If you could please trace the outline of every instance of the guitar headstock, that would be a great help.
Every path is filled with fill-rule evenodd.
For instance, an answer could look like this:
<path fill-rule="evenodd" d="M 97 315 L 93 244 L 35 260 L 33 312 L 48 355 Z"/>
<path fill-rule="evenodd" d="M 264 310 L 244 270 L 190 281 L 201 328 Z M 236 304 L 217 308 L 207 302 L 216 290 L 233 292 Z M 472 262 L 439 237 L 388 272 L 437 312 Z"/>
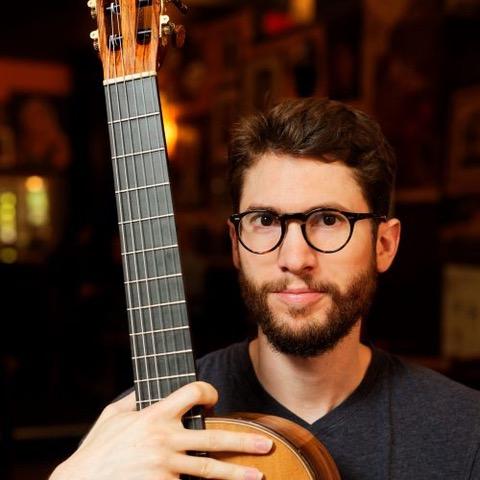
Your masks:
<path fill-rule="evenodd" d="M 102 61 L 105 80 L 112 80 L 132 75 L 155 72 L 162 60 L 168 45 L 172 40 L 176 46 L 182 46 L 185 36 L 185 30 L 183 26 L 174 24 L 168 15 L 168 7 L 172 5 L 179 9 L 184 15 L 189 8 L 179 0 L 89 0 L 87 5 L 91 10 L 92 16 L 97 19 L 98 29 L 91 32 L 90 36 L 94 43 L 94 47 L 98 50 Z"/>

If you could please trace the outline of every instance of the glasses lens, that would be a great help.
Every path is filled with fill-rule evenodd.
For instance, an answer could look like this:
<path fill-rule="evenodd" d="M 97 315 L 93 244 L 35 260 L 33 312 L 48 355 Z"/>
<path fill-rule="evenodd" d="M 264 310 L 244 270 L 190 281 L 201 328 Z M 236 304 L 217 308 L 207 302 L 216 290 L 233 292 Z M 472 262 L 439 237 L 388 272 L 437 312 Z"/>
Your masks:
<path fill-rule="evenodd" d="M 325 252 L 332 252 L 342 248 L 349 239 L 351 226 L 349 220 L 342 214 L 336 211 L 327 211 L 323 211 L 313 212 L 308 218 L 306 225 L 306 234 L 309 241 L 314 247 Z"/>
<path fill-rule="evenodd" d="M 273 249 L 281 238 L 281 224 L 277 216 L 269 212 L 257 212 L 253 211 L 242 217 L 239 228 L 239 233 L 240 239 L 245 246 L 252 251 L 258 253 L 263 253 Z"/>

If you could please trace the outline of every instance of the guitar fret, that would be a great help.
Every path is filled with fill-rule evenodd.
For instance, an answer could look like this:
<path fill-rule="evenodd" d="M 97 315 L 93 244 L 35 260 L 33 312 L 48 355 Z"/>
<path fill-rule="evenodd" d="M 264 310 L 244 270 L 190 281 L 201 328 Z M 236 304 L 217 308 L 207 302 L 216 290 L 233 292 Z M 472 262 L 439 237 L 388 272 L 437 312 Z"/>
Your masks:
<path fill-rule="evenodd" d="M 165 147 L 161 147 L 157 148 L 135 152 L 131 152 L 126 154 L 115 155 L 112 155 L 112 160 L 115 160 L 123 158 L 132 157 L 137 155 L 141 155 L 158 152 L 165 151 Z"/>
<path fill-rule="evenodd" d="M 150 404 L 155 403 L 164 400 L 164 398 L 150 398 L 152 399 L 144 400 L 136 400 L 136 404 L 147 404 L 152 405 Z M 183 415 L 182 418 L 185 419 L 189 420 L 202 419 L 204 415 L 198 414 L 194 414 L 196 415 Z"/>
<path fill-rule="evenodd" d="M 167 213 L 169 214 L 165 214 L 154 216 L 141 218 L 125 221 L 119 221 L 118 223 L 119 225 L 123 225 L 130 224 L 138 222 L 160 219 L 165 218 L 172 217 L 175 215 L 172 213 Z"/>
<path fill-rule="evenodd" d="M 124 84 L 129 81 L 141 79 L 151 77 L 157 77 L 157 71 L 148 71 L 144 72 L 126 75 L 104 80 L 103 83 L 106 86 L 118 84 Z"/>
<path fill-rule="evenodd" d="M 172 379 L 179 378 L 194 377 L 197 375 L 194 373 L 186 373 L 188 374 L 171 375 L 167 376 L 155 377 L 151 378 L 139 379 L 134 380 L 134 383 L 142 383 L 152 381 L 159 381 Z"/>
<path fill-rule="evenodd" d="M 133 120 L 151 117 L 154 116 L 159 116 L 161 112 L 150 112 L 152 113 L 138 115 L 119 119 L 115 120 L 107 121 L 108 125 L 112 125 L 117 123 L 126 122 Z"/>
<path fill-rule="evenodd" d="M 150 188 L 153 188 L 165 186 L 169 186 L 171 182 L 164 182 L 160 183 L 142 186 L 129 188 L 125 189 L 117 190 L 114 192 L 117 194 L 130 192 L 137 191 Z"/>
<path fill-rule="evenodd" d="M 153 277 L 149 277 L 136 280 L 125 281 L 124 284 L 126 285 L 143 282 L 144 282 L 167 279 L 171 278 L 180 277 L 184 274 L 181 273 L 174 273 L 176 274 L 171 274 Z"/>
<path fill-rule="evenodd" d="M 162 356 L 175 355 L 175 354 L 192 353 L 192 349 L 187 349 L 183 350 L 173 351 L 168 352 L 164 352 L 146 355 L 132 356 L 133 360 L 150 358 L 154 358 Z"/>
<path fill-rule="evenodd" d="M 136 400 L 136 404 L 147 404 L 152 405 L 150 404 L 158 402 L 165 399 L 163 398 L 150 398 L 152 399 L 144 400 Z"/>
<path fill-rule="evenodd" d="M 127 255 L 143 253 L 147 252 L 163 250 L 173 248 L 178 248 L 178 244 L 173 244 L 171 245 L 164 246 L 160 247 L 156 247 L 147 249 L 133 251 L 127 252 L 122 252 L 121 255 L 125 256 Z"/>
<path fill-rule="evenodd" d="M 171 305 L 184 304 L 187 302 L 184 300 L 180 300 L 178 301 L 168 302 L 155 304 L 149 305 L 145 305 L 137 307 L 130 307 L 126 309 L 129 311 L 141 310 L 144 309 L 158 307 L 162 307 Z"/>
<path fill-rule="evenodd" d="M 129 334 L 130 336 L 143 335 L 148 335 L 156 333 L 161 333 L 179 330 L 184 330 L 189 328 L 186 324 L 185 326 L 175 327 L 166 328 L 147 331 L 143 331 L 131 333 Z"/>

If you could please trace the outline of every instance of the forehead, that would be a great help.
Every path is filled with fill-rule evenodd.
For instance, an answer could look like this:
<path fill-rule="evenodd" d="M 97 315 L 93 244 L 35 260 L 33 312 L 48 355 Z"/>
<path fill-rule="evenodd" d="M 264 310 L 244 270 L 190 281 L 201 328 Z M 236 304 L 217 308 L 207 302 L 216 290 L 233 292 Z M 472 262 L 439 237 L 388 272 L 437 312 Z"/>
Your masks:
<path fill-rule="evenodd" d="M 292 157 L 288 155 L 278 155 L 269 153 L 262 156 L 245 172 L 240 203 L 240 211 L 255 207 L 271 207 L 280 212 L 287 212 L 304 211 L 316 207 L 326 206 L 358 212 L 368 211 L 368 205 L 365 199 L 360 186 L 354 176 L 354 171 L 340 161 L 328 163 L 316 159 Z"/>

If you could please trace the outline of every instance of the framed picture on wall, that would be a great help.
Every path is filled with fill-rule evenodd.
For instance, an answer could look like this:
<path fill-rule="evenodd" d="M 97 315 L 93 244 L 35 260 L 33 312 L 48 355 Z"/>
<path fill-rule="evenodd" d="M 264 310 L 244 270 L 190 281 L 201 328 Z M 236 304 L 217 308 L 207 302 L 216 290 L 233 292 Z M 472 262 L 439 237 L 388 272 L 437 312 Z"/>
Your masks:
<path fill-rule="evenodd" d="M 450 133 L 449 137 L 450 141 L 447 183 L 448 192 L 453 195 L 480 193 L 480 84 L 457 91 L 452 98 L 451 111 Z"/>
<path fill-rule="evenodd" d="M 480 287 L 480 267 L 468 265 L 447 264 L 444 269 L 443 278 L 442 334 L 442 353 L 447 358 L 470 359 L 480 358 L 480 298 L 478 294 Z"/>

